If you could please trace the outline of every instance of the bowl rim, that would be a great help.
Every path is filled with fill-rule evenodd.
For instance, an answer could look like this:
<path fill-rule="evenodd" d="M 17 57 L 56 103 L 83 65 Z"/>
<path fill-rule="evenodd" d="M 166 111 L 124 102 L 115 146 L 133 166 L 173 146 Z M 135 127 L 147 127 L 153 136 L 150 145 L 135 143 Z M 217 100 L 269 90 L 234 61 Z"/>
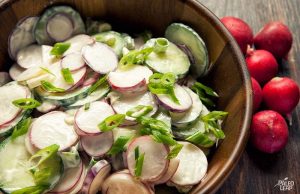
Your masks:
<path fill-rule="evenodd" d="M 201 14 L 204 17 L 216 28 L 220 31 L 219 35 L 229 42 L 225 43 L 230 45 L 234 51 L 232 54 L 238 63 L 239 64 L 238 68 L 241 74 L 243 83 L 245 87 L 245 95 L 246 99 L 244 120 L 243 121 L 240 128 L 240 135 L 236 143 L 235 147 L 223 166 L 220 171 L 219 171 L 211 178 L 209 182 L 199 189 L 199 184 L 191 193 L 214 193 L 220 188 L 231 173 L 243 154 L 250 134 L 250 130 L 248 130 L 250 126 L 252 114 L 252 87 L 249 73 L 245 62 L 244 57 L 237 43 L 233 37 L 227 29 L 222 23 L 216 15 L 204 5 L 200 2 L 196 0 L 185 0 L 184 3 L 193 8 L 196 12 Z M 0 12 L 4 11 L 7 8 L 17 1 L 21 0 L 2 0 L 0 3 Z"/>

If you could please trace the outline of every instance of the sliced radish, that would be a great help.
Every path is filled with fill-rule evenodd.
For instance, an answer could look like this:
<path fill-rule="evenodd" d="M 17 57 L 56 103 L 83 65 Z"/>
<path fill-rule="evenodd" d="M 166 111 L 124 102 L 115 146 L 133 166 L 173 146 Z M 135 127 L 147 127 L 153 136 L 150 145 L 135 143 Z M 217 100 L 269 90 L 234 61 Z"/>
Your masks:
<path fill-rule="evenodd" d="M 107 178 L 104 182 L 102 186 L 101 190 L 103 194 L 151 194 L 151 192 L 147 186 L 138 180 L 130 174 L 125 172 L 116 172 Z"/>
<path fill-rule="evenodd" d="M 30 92 L 27 87 L 22 86 L 18 84 L 16 83 L 18 82 L 11 82 L 1 87 L 0 88 L 0 114 L 1 112 L 0 121 L 0 126 L 8 123 L 15 119 L 19 114 L 19 113 L 23 110 L 18 107 L 15 106 L 12 102 L 15 100 L 29 97 L 30 93 Z"/>
<path fill-rule="evenodd" d="M 83 185 L 85 178 L 87 174 L 87 168 L 85 164 L 83 166 L 83 171 L 79 180 L 75 186 L 72 190 L 64 193 L 59 193 L 62 194 L 79 194 L 80 191 Z M 84 161 L 83 159 L 82 161 Z"/>
<path fill-rule="evenodd" d="M 59 182 L 52 190 L 47 193 L 65 193 L 70 191 L 76 186 L 80 179 L 82 175 L 84 169 L 83 165 L 84 166 L 83 162 L 80 162 L 79 166 L 73 168 L 69 168 L 64 170 L 64 173 Z"/>
<path fill-rule="evenodd" d="M 134 66 L 127 70 L 118 69 L 114 72 L 110 72 L 108 77 L 108 81 L 112 88 L 113 89 L 122 93 L 132 93 L 136 92 L 145 91 L 147 90 L 147 85 L 149 78 L 153 73 L 149 68 L 145 66 L 135 65 Z"/>
<path fill-rule="evenodd" d="M 160 94 L 156 95 L 158 102 L 166 109 L 173 112 L 184 112 L 188 110 L 192 105 L 192 101 L 191 97 L 187 91 L 181 86 L 177 84 L 176 84 L 174 88 L 174 91 L 176 96 L 179 101 L 179 104 L 178 104 L 171 99 L 169 95 L 165 94 Z"/>
<path fill-rule="evenodd" d="M 8 41 L 8 48 L 9 54 L 12 59 L 16 59 L 15 58 L 19 50 L 35 42 L 35 39 L 33 33 L 33 28 L 35 25 L 38 19 L 38 17 L 27 17 L 25 18 L 20 20 L 17 24 L 15 28 L 10 35 Z"/>
<path fill-rule="evenodd" d="M 91 135 L 100 134 L 101 132 L 99 128 L 98 129 L 98 124 L 104 120 L 106 118 L 114 114 L 114 111 L 110 105 L 105 102 L 101 101 L 95 101 L 97 102 L 90 103 L 90 106 L 88 110 L 84 110 L 85 108 L 84 106 L 80 108 L 77 112 L 75 116 L 75 123 L 77 130 L 80 134 L 81 135 Z"/>
<path fill-rule="evenodd" d="M 96 82 L 99 78 L 100 76 L 100 74 L 96 72 L 89 68 L 88 67 L 88 71 L 87 76 L 85 80 L 82 85 L 85 86 L 89 86 Z"/>
<path fill-rule="evenodd" d="M 17 63 L 22 67 L 27 69 L 28 68 L 39 66 L 40 66 L 43 64 L 42 55 L 42 48 L 40 45 L 36 45 L 34 44 L 21 49 L 17 54 Z"/>
<path fill-rule="evenodd" d="M 47 113 L 59 107 L 58 106 L 58 105 L 55 104 L 51 102 L 47 101 L 43 101 L 41 105 L 40 106 L 36 108 L 39 112 L 43 113 Z"/>
<path fill-rule="evenodd" d="M 39 150 L 33 146 L 30 141 L 29 133 L 27 133 L 25 137 L 25 146 L 28 152 L 32 155 L 33 155 Z"/>
<path fill-rule="evenodd" d="M 134 175 L 135 163 L 136 163 L 135 156 L 135 148 L 139 146 L 139 152 L 140 154 L 145 153 L 143 166 L 141 176 L 139 177 L 141 181 L 154 181 L 159 179 L 166 171 L 168 167 L 169 161 L 170 160 L 166 159 L 169 151 L 168 148 L 164 144 L 156 142 L 149 136 L 142 136 L 133 140 L 128 147 L 127 152 L 127 158 L 128 168 L 131 174 Z"/>
<path fill-rule="evenodd" d="M 81 55 L 81 53 L 71 53 L 67 55 L 61 60 L 61 64 L 62 68 L 67 68 L 71 71 L 75 71 L 80 69 L 85 66 L 85 63 Z"/>
<path fill-rule="evenodd" d="M 139 105 L 150 106 L 154 107 L 153 108 L 153 109 L 149 114 L 148 112 L 147 116 L 152 116 L 157 110 L 157 106 L 155 102 L 154 98 L 150 92 L 145 92 L 145 93 L 134 96 L 124 96 L 117 94 L 119 93 L 112 92 L 109 94 L 109 98 L 112 100 L 110 102 L 114 110 L 119 114 L 126 114 L 127 111 Z M 133 120 L 132 118 L 128 117 L 125 118 L 128 120 Z"/>
<path fill-rule="evenodd" d="M 6 84 L 11 81 L 10 75 L 6 72 L 0 72 L 0 86 L 2 86 Z"/>
<path fill-rule="evenodd" d="M 118 60 L 117 56 L 113 50 L 105 44 L 97 42 L 94 43 L 89 45 L 84 46 L 82 49 L 82 54 L 84 59 L 88 66 L 89 66 L 95 71 L 102 74 L 105 74 L 115 70 L 116 69 L 118 64 Z"/>
<path fill-rule="evenodd" d="M 70 48 L 62 55 L 65 56 L 71 53 L 77 52 L 81 52 L 81 49 L 85 46 L 91 44 L 92 44 L 96 41 L 93 38 L 85 34 L 79 34 L 65 41 L 66 42 L 71 44 Z"/>
<path fill-rule="evenodd" d="M 110 131 L 102 133 L 92 136 L 85 136 L 81 137 L 81 145 L 84 151 L 89 155 L 93 157 L 100 157 L 107 153 L 110 149 L 112 146 L 114 141 L 113 137 L 113 133 Z"/>
<path fill-rule="evenodd" d="M 58 13 L 49 18 L 46 25 L 46 29 L 47 33 L 51 39 L 52 38 L 55 42 L 60 42 L 65 40 L 69 38 L 72 34 L 74 29 L 74 25 L 72 19 L 66 14 L 62 13 Z"/>
<path fill-rule="evenodd" d="M 126 168 L 124 160 L 126 159 L 123 157 L 125 152 L 121 152 L 117 154 L 111 156 L 111 164 L 114 170 L 117 171 L 121 170 Z"/>
<path fill-rule="evenodd" d="M 26 70 L 27 69 L 25 69 L 21 67 L 16 63 L 14 64 L 13 64 L 9 70 L 9 74 L 10 76 L 13 80 L 17 80 L 17 78 L 20 74 Z"/>
<path fill-rule="evenodd" d="M 179 166 L 180 160 L 176 158 L 174 158 L 170 160 L 168 168 L 166 172 L 159 180 L 154 182 L 153 184 L 157 185 L 159 184 L 163 184 L 170 180 L 177 170 L 178 166 Z"/>
<path fill-rule="evenodd" d="M 28 80 L 39 76 L 46 73 L 42 68 L 38 66 L 34 66 L 34 67 L 29 68 L 24 71 L 16 77 L 16 81 L 19 81 L 20 82 Z"/>
<path fill-rule="evenodd" d="M 194 145 L 188 142 L 179 142 L 179 143 L 184 145 L 177 157 L 180 161 L 178 169 L 170 180 L 173 183 L 180 186 L 189 186 L 193 185 L 198 184 L 205 175 L 207 171 L 208 163 L 207 159 L 204 153 L 201 149 Z"/>
<path fill-rule="evenodd" d="M 27 86 L 31 89 L 35 88 L 41 85 L 41 81 L 46 81 L 51 82 L 55 80 L 57 78 L 53 75 L 48 73 L 47 73 L 40 75 L 40 76 L 29 79 L 26 82 Z"/>
<path fill-rule="evenodd" d="M 93 165 L 87 174 L 82 188 L 80 192 L 80 193 L 89 194 L 95 194 L 100 190 L 105 179 L 108 177 L 111 170 L 111 167 L 109 163 L 105 160 L 100 160 L 95 164 Z"/>
<path fill-rule="evenodd" d="M 189 110 L 184 113 L 182 117 L 180 115 L 179 119 L 177 116 L 174 115 L 179 114 L 175 112 L 171 114 L 172 120 L 172 125 L 173 125 L 179 128 L 182 128 L 195 121 L 199 116 L 202 110 L 203 105 L 202 104 L 201 100 L 200 100 L 198 95 L 193 92 L 192 90 L 187 87 L 183 86 L 183 88 L 187 91 L 190 96 L 192 100 L 192 106 Z M 178 113 L 180 114 L 182 114 L 182 113 Z"/>
<path fill-rule="evenodd" d="M 77 143 L 78 137 L 74 130 L 72 125 L 68 125 L 65 121 L 67 114 L 63 112 L 59 111 L 54 111 L 46 114 L 38 118 L 31 124 L 30 132 L 30 138 L 32 145 L 39 149 L 42 149 L 53 144 L 56 144 L 60 146 L 59 150 L 65 150 L 71 147 Z"/>

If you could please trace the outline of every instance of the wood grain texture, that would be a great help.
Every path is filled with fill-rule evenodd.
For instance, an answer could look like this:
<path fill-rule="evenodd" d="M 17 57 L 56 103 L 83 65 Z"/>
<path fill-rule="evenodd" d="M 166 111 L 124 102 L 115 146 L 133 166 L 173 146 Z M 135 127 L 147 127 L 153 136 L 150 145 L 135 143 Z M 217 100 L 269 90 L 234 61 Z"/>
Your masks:
<path fill-rule="evenodd" d="M 293 112 L 292 119 L 292 124 L 289 128 L 289 140 L 285 149 L 277 154 L 271 155 L 263 154 L 257 151 L 249 144 L 239 163 L 228 179 L 217 193 L 227 194 L 238 193 L 240 194 L 245 193 L 265 194 L 272 193 L 300 193 L 300 125 L 300 106 L 298 105 L 297 109 Z M 282 61 L 281 66 L 280 75 L 291 77 L 300 84 L 300 25 L 299 21 L 300 15 L 300 0 L 254 0 L 250 1 L 240 0 L 199 0 L 219 17 L 230 15 L 241 18 L 247 22 L 253 29 L 256 34 L 260 28 L 266 23 L 270 21 L 280 20 L 289 26 L 293 34 L 294 41 L 292 49 L 289 55 L 288 61 Z M 274 186 L 278 181 L 283 179 L 287 177 L 295 182 L 293 190 L 284 192 L 279 190 L 279 188 Z"/>

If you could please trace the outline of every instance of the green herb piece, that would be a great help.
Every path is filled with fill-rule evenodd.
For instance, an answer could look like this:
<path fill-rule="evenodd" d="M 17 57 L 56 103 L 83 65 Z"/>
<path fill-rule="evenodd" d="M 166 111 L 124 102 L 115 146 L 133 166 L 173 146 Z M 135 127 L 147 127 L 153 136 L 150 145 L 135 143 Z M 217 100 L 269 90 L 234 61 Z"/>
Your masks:
<path fill-rule="evenodd" d="M 174 145 L 169 153 L 167 157 L 167 159 L 171 159 L 176 158 L 179 153 L 183 147 L 183 145 L 178 143 Z"/>
<path fill-rule="evenodd" d="M 152 131 L 152 135 L 151 135 L 154 140 L 159 143 L 161 143 L 172 146 L 177 144 L 176 140 L 175 140 L 171 137 L 173 136 L 161 134 L 160 132 L 156 131 Z"/>
<path fill-rule="evenodd" d="M 136 161 L 139 157 L 139 146 L 137 146 L 134 150 L 135 155 L 135 159 Z"/>
<path fill-rule="evenodd" d="M 165 38 L 158 38 L 155 40 L 154 47 L 154 52 L 157 53 L 162 53 L 166 52 L 167 49 L 169 45 L 169 41 Z"/>
<path fill-rule="evenodd" d="M 38 185 L 36 186 L 32 186 L 23 188 L 12 192 L 11 194 L 40 194 L 45 193 L 43 192 L 49 188 L 49 185 Z"/>
<path fill-rule="evenodd" d="M 21 136 L 27 133 L 28 130 L 31 123 L 31 117 L 28 118 L 21 121 L 14 127 L 13 132 L 11 136 L 12 141 L 13 140 L 20 136 Z"/>
<path fill-rule="evenodd" d="M 150 106 L 139 105 L 135 107 L 126 112 L 126 114 L 127 116 L 135 118 L 146 115 L 147 114 L 153 110 L 153 108 L 154 107 Z"/>
<path fill-rule="evenodd" d="M 145 30 L 145 31 L 140 34 L 140 35 L 143 39 L 144 42 L 146 42 L 152 38 L 152 34 L 149 30 Z"/>
<path fill-rule="evenodd" d="M 63 68 L 61 71 L 63 77 L 66 83 L 70 84 L 74 84 L 74 79 L 73 79 L 71 71 L 70 72 L 69 68 Z"/>
<path fill-rule="evenodd" d="M 86 111 L 89 110 L 90 106 L 90 103 L 86 103 L 84 106 L 84 110 Z"/>
<path fill-rule="evenodd" d="M 50 50 L 50 54 L 55 56 L 57 57 L 61 57 L 64 53 L 66 51 L 70 48 L 71 44 L 69 43 L 56 43 L 53 47 L 51 51 Z"/>
<path fill-rule="evenodd" d="M 50 69 L 43 67 L 41 67 L 39 68 L 46 72 L 56 77 L 56 75 L 49 70 Z"/>
<path fill-rule="evenodd" d="M 163 74 L 159 73 L 154 73 L 154 74 L 150 76 L 149 81 L 148 87 L 151 93 L 156 94 L 165 94 L 170 96 L 170 97 L 175 103 L 180 104 L 180 103 L 175 94 L 174 89 L 174 85 L 176 81 L 176 78 L 174 74 L 170 73 Z"/>
<path fill-rule="evenodd" d="M 216 137 L 216 138 L 220 139 L 224 139 L 225 137 L 225 135 L 221 128 L 221 126 L 219 123 L 219 121 L 224 119 L 228 114 L 228 112 L 218 111 L 213 111 L 208 114 L 200 118 L 204 122 L 205 128 L 207 132 L 211 131 Z"/>
<path fill-rule="evenodd" d="M 94 92 L 97 88 L 106 83 L 107 85 L 107 75 L 106 75 L 102 77 L 89 88 L 88 95 L 89 95 Z"/>
<path fill-rule="evenodd" d="M 167 124 L 160 120 L 149 117 L 142 116 L 137 118 L 138 123 L 140 124 L 145 128 L 150 130 L 150 132 L 155 131 L 157 131 L 161 133 L 162 134 L 172 136 L 170 133 L 171 129 L 170 128 Z"/>
<path fill-rule="evenodd" d="M 117 140 L 116 140 L 111 148 L 108 153 L 110 155 L 115 155 L 123 151 L 124 151 L 124 147 L 126 144 L 131 138 L 130 136 L 120 136 L 120 138 L 119 136 Z"/>
<path fill-rule="evenodd" d="M 197 145 L 199 145 L 203 147 L 210 147 L 216 142 L 214 141 L 209 137 L 209 133 L 204 133 L 201 131 L 199 131 L 195 133 L 187 138 L 185 139 L 188 141 L 193 143 Z"/>
<path fill-rule="evenodd" d="M 153 47 L 148 47 L 141 50 L 135 50 L 131 51 L 122 57 L 119 63 L 119 66 L 124 69 L 124 68 L 128 68 L 126 67 L 137 64 L 143 64 L 146 59 L 151 53 L 153 51 Z"/>
<path fill-rule="evenodd" d="M 113 35 L 101 36 L 102 35 L 98 36 L 96 34 L 95 38 L 97 42 L 100 42 L 106 44 L 111 47 L 115 45 L 116 39 Z"/>
<path fill-rule="evenodd" d="M 47 91 L 50 92 L 64 92 L 65 90 L 66 89 L 56 87 L 51 83 L 47 81 L 43 80 L 42 79 L 41 84 L 42 88 Z"/>
<path fill-rule="evenodd" d="M 136 177 L 140 177 L 142 172 L 143 165 L 145 153 L 142 154 L 138 154 L 138 157 L 136 159 L 135 168 L 134 172 Z M 139 151 L 137 152 L 139 153 Z"/>
<path fill-rule="evenodd" d="M 111 130 L 120 125 L 125 119 L 125 115 L 123 114 L 117 114 L 110 116 L 105 119 L 98 125 L 98 127 L 102 132 L 106 132 Z"/>
<path fill-rule="evenodd" d="M 190 88 L 195 92 L 196 92 L 200 99 L 203 103 L 205 105 L 209 107 L 215 107 L 215 105 L 212 99 L 211 98 L 219 97 L 217 93 L 211 88 L 206 86 L 199 82 L 197 82 Z"/>
<path fill-rule="evenodd" d="M 25 110 L 32 109 L 33 109 L 41 105 L 41 103 L 36 100 L 32 98 L 21 98 L 23 99 L 19 99 L 15 100 L 12 102 L 15 106 Z"/>

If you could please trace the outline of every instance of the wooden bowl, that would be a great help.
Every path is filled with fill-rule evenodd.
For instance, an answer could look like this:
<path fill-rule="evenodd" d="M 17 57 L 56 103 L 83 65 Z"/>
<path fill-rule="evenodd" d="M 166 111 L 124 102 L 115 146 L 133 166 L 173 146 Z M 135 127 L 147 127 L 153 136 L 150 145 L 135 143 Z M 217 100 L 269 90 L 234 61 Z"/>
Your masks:
<path fill-rule="evenodd" d="M 219 144 L 219 147 L 210 155 L 208 171 L 206 176 L 190 193 L 213 193 L 218 189 L 228 176 L 238 161 L 242 153 L 247 142 L 249 132 L 248 131 L 251 115 L 252 99 L 250 78 L 242 55 L 236 43 L 232 37 L 215 15 L 202 5 L 195 0 L 50 0 L 2 0 L 0 3 L 0 27 L 1 31 L 0 36 L 0 70 L 7 70 L 12 63 L 8 56 L 7 49 L 7 40 L 10 33 L 20 18 L 27 16 L 39 15 L 45 7 L 55 4 L 67 4 L 76 8 L 83 16 L 103 18 L 113 21 L 121 26 L 126 30 L 149 29 L 157 35 L 163 35 L 166 28 L 172 22 L 179 21 L 189 25 L 199 33 L 207 45 L 210 58 L 211 70 L 203 80 L 215 89 L 220 96 L 217 106 L 218 109 L 228 111 L 229 115 L 224 124 L 224 129 L 226 136 L 225 140 Z M 175 188 L 158 187 L 158 193 L 176 193 Z"/>

